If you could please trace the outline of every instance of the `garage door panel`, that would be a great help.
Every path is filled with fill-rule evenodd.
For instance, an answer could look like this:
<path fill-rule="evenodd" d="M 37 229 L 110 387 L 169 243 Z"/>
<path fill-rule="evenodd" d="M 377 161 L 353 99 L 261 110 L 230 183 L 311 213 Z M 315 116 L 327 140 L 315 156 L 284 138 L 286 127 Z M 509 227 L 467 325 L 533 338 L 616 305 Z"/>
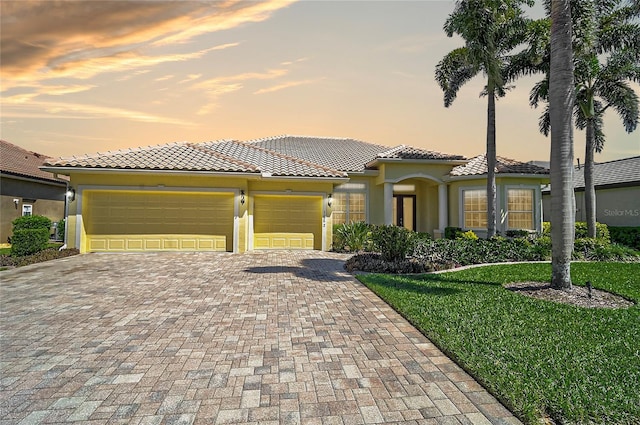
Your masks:
<path fill-rule="evenodd" d="M 234 194 L 124 191 L 85 191 L 83 214 L 87 239 L 87 247 L 89 251 L 204 250 L 225 250 L 233 248 L 234 206 Z"/>
<path fill-rule="evenodd" d="M 265 196 L 255 196 L 253 213 L 254 217 L 254 249 L 322 249 L 322 197 L 316 196 Z"/>

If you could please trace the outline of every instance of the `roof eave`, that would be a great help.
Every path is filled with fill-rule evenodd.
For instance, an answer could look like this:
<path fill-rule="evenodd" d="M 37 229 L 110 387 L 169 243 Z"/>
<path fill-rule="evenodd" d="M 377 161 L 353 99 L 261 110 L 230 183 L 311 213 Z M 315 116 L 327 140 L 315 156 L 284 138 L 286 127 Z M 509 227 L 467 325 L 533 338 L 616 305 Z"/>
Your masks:
<path fill-rule="evenodd" d="M 42 178 L 34 176 L 31 176 L 23 174 L 10 172 L 5 170 L 1 170 L 0 175 L 7 176 L 17 179 L 27 181 L 31 181 L 46 184 L 61 186 L 66 186 L 67 182 L 63 180 L 59 180 Z"/>
<path fill-rule="evenodd" d="M 151 169 L 139 169 L 117 168 L 73 167 L 49 166 L 45 166 L 40 168 L 49 172 L 65 175 L 70 175 L 73 173 L 100 174 L 106 173 L 121 174 L 193 174 L 215 176 L 239 177 L 256 178 L 261 178 L 260 171 L 250 172 L 228 171 L 185 170 L 173 170 Z"/>
<path fill-rule="evenodd" d="M 344 182 L 349 181 L 349 177 L 338 177 L 330 176 L 332 177 L 310 176 L 282 176 L 274 175 L 270 176 L 260 175 L 260 179 L 272 181 L 302 182 L 307 182 L 311 181 L 329 183 L 340 183 Z"/>
<path fill-rule="evenodd" d="M 413 163 L 426 164 L 455 165 L 453 166 L 466 164 L 470 161 L 467 159 L 423 159 L 401 158 L 377 158 L 365 164 L 365 167 L 369 167 L 376 166 L 376 164 L 387 163 Z"/>
<path fill-rule="evenodd" d="M 511 177 L 520 178 L 534 178 L 544 180 L 550 179 L 550 174 L 536 174 L 514 173 L 495 173 L 496 178 L 507 178 Z M 484 174 L 480 174 L 457 176 L 452 176 L 448 175 L 443 177 L 443 181 L 455 181 L 468 180 L 488 178 L 485 172 Z"/>

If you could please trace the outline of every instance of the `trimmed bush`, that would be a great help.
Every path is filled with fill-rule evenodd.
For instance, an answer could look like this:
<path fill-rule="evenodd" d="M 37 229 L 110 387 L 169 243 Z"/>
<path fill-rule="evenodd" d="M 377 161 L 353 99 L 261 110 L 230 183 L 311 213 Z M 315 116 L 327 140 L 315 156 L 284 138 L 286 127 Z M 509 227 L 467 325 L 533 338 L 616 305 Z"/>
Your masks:
<path fill-rule="evenodd" d="M 49 240 L 51 224 L 51 220 L 43 216 L 33 215 L 31 216 L 23 216 L 16 219 L 12 222 L 13 226 L 13 235 L 11 239 L 11 255 L 16 256 L 23 256 L 33 254 L 43 250 L 46 248 Z"/>
<path fill-rule="evenodd" d="M 640 227 L 615 227 L 609 226 L 608 229 L 610 233 L 610 237 L 612 242 L 616 243 L 632 248 L 636 250 L 640 250 Z"/>
<path fill-rule="evenodd" d="M 444 233 L 445 239 L 454 239 L 458 238 L 461 233 L 462 235 L 462 229 L 459 227 L 446 227 Z"/>
<path fill-rule="evenodd" d="M 24 256 L 33 254 L 43 250 L 47 247 L 49 239 L 49 228 L 38 228 L 32 229 L 28 228 L 24 229 L 14 230 L 11 242 L 11 255 L 16 256 Z"/>
<path fill-rule="evenodd" d="M 31 216 L 24 216 L 16 218 L 12 223 L 14 231 L 18 230 L 29 229 L 33 229 L 44 228 L 48 230 L 51 228 L 52 223 L 50 219 L 46 217 L 37 215 L 33 215 Z"/>
<path fill-rule="evenodd" d="M 372 231 L 372 239 L 374 249 L 381 254 L 383 259 L 387 261 L 399 261 L 404 260 L 413 249 L 414 243 L 414 232 L 402 227 L 391 225 L 383 225 L 381 226 L 375 226 Z"/>

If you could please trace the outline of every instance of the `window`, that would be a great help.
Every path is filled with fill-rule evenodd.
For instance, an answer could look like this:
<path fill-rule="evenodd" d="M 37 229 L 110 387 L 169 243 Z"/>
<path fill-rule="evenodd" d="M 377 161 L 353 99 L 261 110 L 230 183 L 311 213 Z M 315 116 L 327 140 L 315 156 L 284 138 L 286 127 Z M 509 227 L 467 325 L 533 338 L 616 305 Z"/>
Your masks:
<path fill-rule="evenodd" d="M 508 203 L 507 207 L 508 213 L 508 228 L 511 229 L 535 230 L 534 219 L 534 189 L 508 189 L 507 193 Z"/>
<path fill-rule="evenodd" d="M 463 193 L 464 228 L 471 229 L 476 229 L 487 228 L 487 201 L 486 190 L 480 189 L 475 190 L 464 190 Z"/>
<path fill-rule="evenodd" d="M 32 212 L 33 206 L 28 204 L 23 204 L 22 207 L 22 216 L 31 216 L 32 214 Z"/>
<path fill-rule="evenodd" d="M 332 201 L 332 215 L 334 224 L 339 224 L 366 221 L 365 198 L 365 193 L 357 193 L 337 192 L 333 194 Z"/>

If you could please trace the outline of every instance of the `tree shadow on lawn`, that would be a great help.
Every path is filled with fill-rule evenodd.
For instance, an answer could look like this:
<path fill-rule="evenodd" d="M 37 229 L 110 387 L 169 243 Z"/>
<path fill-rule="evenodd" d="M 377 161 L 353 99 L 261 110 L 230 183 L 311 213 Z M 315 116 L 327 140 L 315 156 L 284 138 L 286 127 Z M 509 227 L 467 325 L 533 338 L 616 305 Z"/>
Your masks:
<path fill-rule="evenodd" d="M 377 285 L 395 289 L 409 291 L 420 294 L 437 295 L 454 295 L 464 292 L 464 286 L 471 284 L 489 286 L 498 289 L 503 289 L 502 283 L 496 282 L 492 282 L 472 280 L 460 278 L 443 277 L 442 274 L 436 275 L 430 275 L 425 275 L 408 276 L 380 275 L 367 275 L 364 279 L 368 282 Z M 428 284 L 431 282 L 438 284 L 458 284 L 462 288 L 441 287 Z"/>
<path fill-rule="evenodd" d="M 344 260 L 337 259 L 315 258 L 309 258 L 301 260 L 301 266 L 261 266 L 248 268 L 243 271 L 259 274 L 284 273 L 290 273 L 297 277 L 305 278 L 318 281 L 331 282 L 336 282 L 349 281 L 354 278 L 344 270 Z"/>

